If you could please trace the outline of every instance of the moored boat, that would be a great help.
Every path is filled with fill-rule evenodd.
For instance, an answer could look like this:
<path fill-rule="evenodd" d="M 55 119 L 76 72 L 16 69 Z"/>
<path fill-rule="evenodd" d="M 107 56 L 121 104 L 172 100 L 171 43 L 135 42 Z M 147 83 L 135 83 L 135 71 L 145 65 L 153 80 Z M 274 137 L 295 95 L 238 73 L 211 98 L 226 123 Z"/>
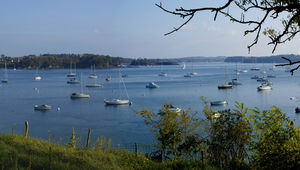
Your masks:
<path fill-rule="evenodd" d="M 75 78 L 72 78 L 66 82 L 69 84 L 79 84 L 81 82 Z"/>
<path fill-rule="evenodd" d="M 218 86 L 218 89 L 231 89 L 232 88 L 232 84 L 231 86 L 228 82 L 226 82 L 223 84 Z"/>
<path fill-rule="evenodd" d="M 213 101 L 209 103 L 213 106 L 214 105 L 224 105 L 228 104 L 226 100 L 220 100 L 218 101 Z"/>
<path fill-rule="evenodd" d="M 146 84 L 146 88 L 159 88 L 159 85 L 155 84 L 154 82 L 150 82 L 147 86 Z"/>
<path fill-rule="evenodd" d="M 269 90 L 273 89 L 272 88 L 271 85 L 269 85 L 265 83 L 264 83 L 259 86 L 257 88 L 258 91 Z"/>
<path fill-rule="evenodd" d="M 112 100 L 106 99 L 104 99 L 104 102 L 108 105 L 124 105 L 129 104 L 129 100 L 115 99 L 110 99 Z"/>
<path fill-rule="evenodd" d="M 72 93 L 70 97 L 72 99 L 77 99 L 86 98 L 90 98 L 90 95 L 89 94 L 85 94 L 81 92 L 79 93 Z"/>
<path fill-rule="evenodd" d="M 41 105 L 36 105 L 34 106 L 34 110 L 45 111 L 53 109 L 52 108 L 52 106 L 45 104 Z"/>

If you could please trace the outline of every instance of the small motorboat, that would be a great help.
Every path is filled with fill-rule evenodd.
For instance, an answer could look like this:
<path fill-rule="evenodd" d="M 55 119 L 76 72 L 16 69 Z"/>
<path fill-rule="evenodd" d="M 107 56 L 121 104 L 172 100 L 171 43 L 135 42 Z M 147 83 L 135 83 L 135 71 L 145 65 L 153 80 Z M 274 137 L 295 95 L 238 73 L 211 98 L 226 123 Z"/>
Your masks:
<path fill-rule="evenodd" d="M 90 95 L 89 94 L 79 93 L 72 93 L 70 96 L 71 99 L 77 99 L 90 98 Z"/>
<path fill-rule="evenodd" d="M 146 84 L 146 88 L 159 88 L 159 85 L 155 84 L 154 82 L 150 82 L 147 86 Z"/>
<path fill-rule="evenodd" d="M 35 80 L 41 80 L 41 76 L 37 75 L 35 76 Z"/>
<path fill-rule="evenodd" d="M 196 72 L 192 72 L 189 74 L 194 75 L 198 75 L 198 73 Z"/>
<path fill-rule="evenodd" d="M 178 107 L 175 107 L 175 106 L 171 104 L 166 104 L 168 105 L 164 105 L 164 107 L 169 109 L 169 111 L 177 113 L 180 113 L 182 109 Z M 162 115 L 165 113 L 163 112 L 158 113 Z"/>
<path fill-rule="evenodd" d="M 209 103 L 213 106 L 220 105 L 225 105 L 229 103 L 225 100 L 221 100 L 217 101 L 213 101 Z"/>
<path fill-rule="evenodd" d="M 34 106 L 34 110 L 45 111 L 53 109 L 52 108 L 52 106 L 45 104 L 41 105 L 36 105 Z"/>
<path fill-rule="evenodd" d="M 188 73 L 183 76 L 185 77 L 189 77 L 189 78 L 193 76 L 189 73 Z"/>
<path fill-rule="evenodd" d="M 104 80 L 109 81 L 111 80 L 111 76 L 107 75 L 106 79 Z"/>
<path fill-rule="evenodd" d="M 223 84 L 218 86 L 218 89 L 232 89 L 232 85 L 231 85 L 227 82 L 226 82 Z"/>
<path fill-rule="evenodd" d="M 170 111 L 178 113 L 181 112 L 182 109 L 178 107 L 173 106 L 175 105 L 170 105 L 170 109 L 169 107 Z"/>
<path fill-rule="evenodd" d="M 242 73 L 244 73 L 248 72 L 248 70 L 241 70 Z"/>

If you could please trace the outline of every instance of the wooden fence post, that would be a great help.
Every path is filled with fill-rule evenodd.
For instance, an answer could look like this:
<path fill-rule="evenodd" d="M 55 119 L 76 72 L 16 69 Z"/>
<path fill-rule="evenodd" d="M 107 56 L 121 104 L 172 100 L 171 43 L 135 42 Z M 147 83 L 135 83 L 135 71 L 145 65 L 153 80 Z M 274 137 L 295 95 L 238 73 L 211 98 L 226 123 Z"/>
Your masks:
<path fill-rule="evenodd" d="M 25 138 L 27 138 L 29 126 L 28 121 L 26 121 L 25 124 Z"/>
<path fill-rule="evenodd" d="M 135 143 L 135 151 L 136 157 L 138 154 L 138 145 L 139 144 Z"/>
<path fill-rule="evenodd" d="M 88 134 L 86 144 L 86 148 L 88 149 L 90 141 L 91 129 L 89 127 Z"/>

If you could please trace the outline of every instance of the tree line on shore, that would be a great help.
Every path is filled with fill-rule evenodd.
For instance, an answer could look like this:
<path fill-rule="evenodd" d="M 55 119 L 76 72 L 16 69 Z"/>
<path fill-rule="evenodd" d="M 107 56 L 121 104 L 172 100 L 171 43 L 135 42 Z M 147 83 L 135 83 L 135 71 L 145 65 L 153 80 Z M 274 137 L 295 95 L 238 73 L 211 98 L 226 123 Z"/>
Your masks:
<path fill-rule="evenodd" d="M 165 60 L 159 59 L 150 59 L 140 58 L 136 59 L 119 57 L 114 57 L 107 55 L 85 54 L 42 54 L 38 56 L 34 55 L 30 55 L 21 57 L 12 57 L 6 56 L 2 54 L 0 60 L 0 67 L 3 68 L 6 62 L 7 68 L 26 69 L 65 69 L 70 67 L 70 63 L 76 64 L 76 68 L 89 68 L 94 65 L 96 69 L 115 68 L 125 67 L 129 65 L 133 66 L 146 65 L 162 65 L 179 64 L 175 62 L 170 62 Z"/>

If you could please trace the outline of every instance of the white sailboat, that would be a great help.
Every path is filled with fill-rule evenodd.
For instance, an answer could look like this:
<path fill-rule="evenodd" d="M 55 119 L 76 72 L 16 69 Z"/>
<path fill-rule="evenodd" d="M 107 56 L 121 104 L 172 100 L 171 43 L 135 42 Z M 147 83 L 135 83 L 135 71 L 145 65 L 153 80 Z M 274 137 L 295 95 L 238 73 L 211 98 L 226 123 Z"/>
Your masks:
<path fill-rule="evenodd" d="M 92 73 L 90 73 L 90 76 L 89 74 L 88 78 L 93 79 L 97 79 L 98 77 L 95 73 L 95 65 L 91 66 Z"/>
<path fill-rule="evenodd" d="M 232 85 L 228 82 L 226 81 L 227 79 L 227 66 L 225 69 L 225 82 L 223 84 L 219 85 L 218 84 L 218 89 L 232 89 Z"/>
<path fill-rule="evenodd" d="M 74 64 L 75 66 L 75 73 L 73 72 L 72 71 L 72 60 L 70 63 L 70 73 L 66 76 L 69 77 L 76 77 L 77 75 L 76 74 L 76 63 Z"/>
<path fill-rule="evenodd" d="M 98 83 L 97 82 L 97 78 L 93 78 L 94 82 L 90 84 L 86 84 L 86 87 L 91 88 L 97 88 L 102 87 L 102 85 Z"/>
<path fill-rule="evenodd" d="M 70 98 L 73 99 L 77 99 L 90 98 L 90 95 L 89 94 L 85 94 L 83 93 L 82 78 L 82 73 L 80 77 L 81 79 L 80 83 L 81 82 L 80 84 L 81 86 L 80 92 L 78 93 L 75 92 L 71 94 Z"/>
<path fill-rule="evenodd" d="M 163 72 L 162 69 L 162 65 L 160 65 L 160 73 L 158 75 L 162 77 L 167 77 L 167 73 Z"/>
<path fill-rule="evenodd" d="M 130 103 L 128 95 L 125 84 L 121 77 L 120 71 L 119 70 L 118 77 L 119 77 L 118 80 L 118 98 L 112 99 L 104 99 L 104 101 L 106 104 L 107 105 L 122 105 L 131 104 L 131 101 Z M 121 81 L 122 81 L 127 97 L 127 99 L 121 99 Z"/>
<path fill-rule="evenodd" d="M 186 64 L 184 62 L 182 68 L 184 71 L 186 68 Z"/>
<path fill-rule="evenodd" d="M 194 75 L 198 75 L 198 73 L 194 71 L 194 66 L 192 64 L 192 72 L 189 74 Z"/>
<path fill-rule="evenodd" d="M 235 73 L 236 77 L 234 79 L 233 78 L 231 82 L 228 83 L 231 85 L 242 85 L 242 82 L 238 81 L 239 70 L 237 68 L 237 63 L 236 66 Z"/>
<path fill-rule="evenodd" d="M 6 62 L 5 61 L 4 75 L 2 80 L 0 81 L 3 83 L 8 83 L 8 79 L 7 70 Z"/>
<path fill-rule="evenodd" d="M 35 80 L 41 80 L 41 77 L 38 73 L 38 67 L 36 70 Z"/>
<path fill-rule="evenodd" d="M 270 84 L 266 83 L 262 83 L 261 85 L 257 87 L 257 90 L 260 91 L 267 90 L 271 90 L 272 88 L 272 86 Z"/>
<path fill-rule="evenodd" d="M 104 80 L 109 81 L 111 80 L 111 76 L 109 74 L 109 63 L 107 61 L 107 70 L 106 79 Z"/>

